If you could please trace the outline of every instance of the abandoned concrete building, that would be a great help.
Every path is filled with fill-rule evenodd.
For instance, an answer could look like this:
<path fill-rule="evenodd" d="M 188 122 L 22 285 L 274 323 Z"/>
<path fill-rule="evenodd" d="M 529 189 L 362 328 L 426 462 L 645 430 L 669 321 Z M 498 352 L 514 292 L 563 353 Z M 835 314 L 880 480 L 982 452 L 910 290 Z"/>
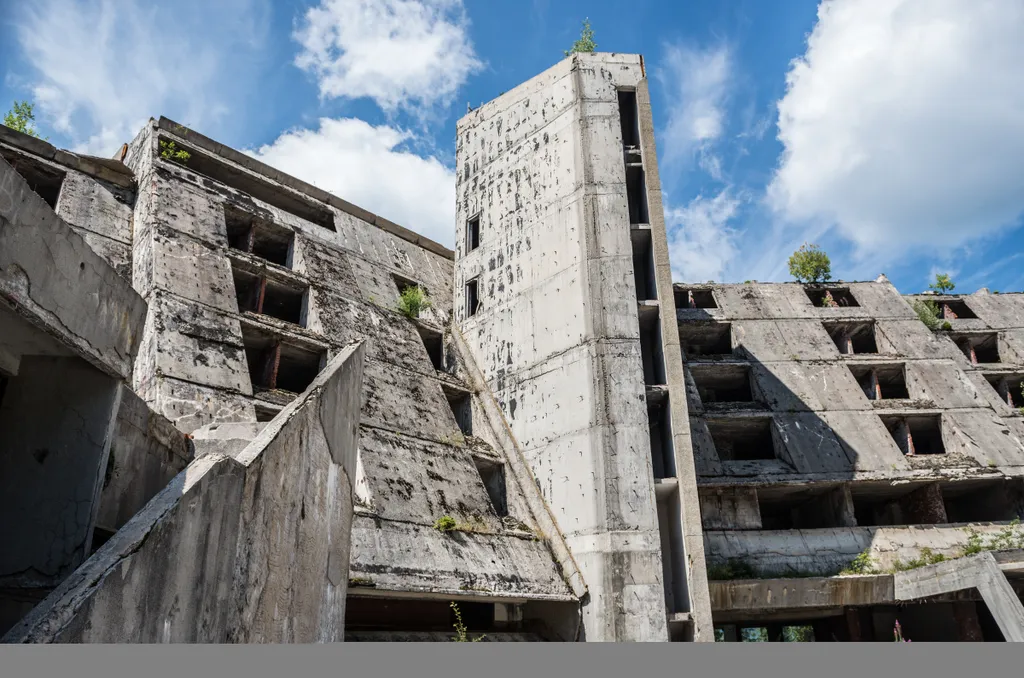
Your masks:
<path fill-rule="evenodd" d="M 452 639 L 456 622 L 484 641 L 891 641 L 897 618 L 912 641 L 1024 641 L 1024 531 L 1017 524 L 1024 502 L 1024 295 L 903 296 L 887 281 L 825 284 L 672 284 L 645 62 L 635 54 L 576 54 L 468 114 L 457 123 L 455 251 L 164 118 L 152 120 L 110 159 L 74 154 L 0 126 L 0 629 L 4 642 L 318 642 Z M 417 286 L 432 302 L 418 313 L 401 302 Z"/>

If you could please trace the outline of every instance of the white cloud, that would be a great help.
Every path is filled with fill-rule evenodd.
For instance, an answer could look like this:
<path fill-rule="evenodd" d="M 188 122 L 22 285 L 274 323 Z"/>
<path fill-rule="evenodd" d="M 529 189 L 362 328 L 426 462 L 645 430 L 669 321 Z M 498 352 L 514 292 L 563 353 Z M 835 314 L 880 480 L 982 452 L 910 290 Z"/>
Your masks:
<path fill-rule="evenodd" d="M 372 98 L 385 112 L 393 113 L 401 108 L 420 113 L 434 106 L 447 104 L 471 74 L 482 68 L 468 35 L 468 24 L 462 0 L 322 0 L 319 5 L 308 10 L 294 36 L 302 47 L 295 64 L 316 75 L 322 97 Z"/>
<path fill-rule="evenodd" d="M 68 139 L 74 149 L 108 157 L 134 136 L 150 117 L 165 115 L 206 130 L 226 117 L 228 100 L 245 79 L 238 76 L 251 61 L 266 31 L 266 0 L 225 0 L 215 3 L 192 0 L 148 5 L 137 0 L 36 0 L 15 5 L 11 18 L 23 54 L 36 73 L 31 90 L 43 120 Z"/>
<path fill-rule="evenodd" d="M 699 195 L 682 208 L 666 208 L 669 251 L 674 280 L 688 282 L 723 281 L 727 267 L 737 254 L 736 238 L 738 234 L 729 225 L 741 205 L 741 198 L 732 195 L 729 190 L 724 190 L 710 199 Z"/>
<path fill-rule="evenodd" d="M 1024 11 L 1024 3 L 1011 0 L 828 0 L 822 3 L 805 54 L 790 65 L 785 96 L 779 103 L 779 138 L 785 148 L 768 193 L 772 205 L 784 218 L 833 224 L 864 253 L 877 252 L 895 256 L 911 247 L 944 250 L 1014 222 L 1024 209 Z"/>
<path fill-rule="evenodd" d="M 286 132 L 272 143 L 249 153 L 262 161 L 449 247 L 454 245 L 455 213 L 455 174 L 435 158 L 427 158 L 402 150 L 402 144 L 417 140 L 412 133 L 384 125 L 376 126 L 355 118 L 330 119 L 322 118 L 316 130 L 305 129 Z"/>
<path fill-rule="evenodd" d="M 694 153 L 699 152 L 701 166 L 714 176 L 716 172 L 720 175 L 720 162 L 711 151 L 711 146 L 724 132 L 726 115 L 725 106 L 727 102 L 732 66 L 730 51 L 724 46 L 703 50 L 677 45 L 670 45 L 665 48 L 664 65 L 656 74 L 665 89 L 669 119 L 662 136 L 664 140 L 666 164 L 670 165 L 691 160 Z"/>

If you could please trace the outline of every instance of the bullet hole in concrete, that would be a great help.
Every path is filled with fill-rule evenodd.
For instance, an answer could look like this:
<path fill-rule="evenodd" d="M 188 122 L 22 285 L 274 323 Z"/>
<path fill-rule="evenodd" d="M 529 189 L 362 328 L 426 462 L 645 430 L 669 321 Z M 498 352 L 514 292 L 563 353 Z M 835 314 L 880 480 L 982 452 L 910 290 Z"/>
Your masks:
<path fill-rule="evenodd" d="M 834 304 L 839 307 L 858 307 L 859 304 L 849 289 L 845 288 L 823 287 L 806 287 L 805 291 L 812 304 L 816 307 L 826 307 Z M 827 302 L 830 297 L 832 302 Z"/>
<path fill-rule="evenodd" d="M 303 197 L 297 191 L 282 187 L 258 175 L 209 155 L 183 143 L 177 139 L 171 140 L 162 135 L 158 138 L 162 141 L 173 141 L 178 149 L 185 151 L 191 155 L 184 165 L 187 169 L 196 172 L 227 186 L 304 220 L 332 231 L 336 231 L 333 213 L 326 207 Z"/>
<path fill-rule="evenodd" d="M 473 317 L 477 312 L 479 307 L 478 284 L 478 280 L 474 279 L 466 283 L 465 288 L 465 307 L 466 317 Z"/>
<path fill-rule="evenodd" d="M 854 354 L 871 354 L 878 353 L 878 348 L 875 336 L 875 326 L 873 322 L 835 322 L 831 323 L 822 323 L 832 339 L 840 353 L 845 355 Z"/>
<path fill-rule="evenodd" d="M 480 243 L 480 215 L 476 215 L 468 220 L 466 230 L 466 252 L 468 253 L 478 248 Z"/>
<path fill-rule="evenodd" d="M 59 170 L 29 156 L 19 153 L 5 147 L 0 147 L 0 155 L 25 179 L 31 190 L 41 197 L 51 208 L 55 209 L 59 198 L 63 182 L 66 176 L 65 172 Z"/>
<path fill-rule="evenodd" d="M 752 387 L 750 366 L 744 365 L 717 365 L 695 365 L 690 368 L 691 375 L 697 387 L 700 398 L 703 404 L 716 403 L 750 403 L 755 401 L 754 391 Z"/>
<path fill-rule="evenodd" d="M 508 515 L 506 480 L 505 467 L 502 463 L 474 456 L 474 463 L 484 485 L 495 512 L 500 518 Z"/>
<path fill-rule="evenodd" d="M 729 461 L 771 460 L 777 459 L 773 429 L 774 424 L 770 418 L 736 417 L 727 419 L 708 419 L 707 425 L 720 460 Z"/>
<path fill-rule="evenodd" d="M 224 210 L 226 230 L 230 247 L 256 256 L 283 267 L 291 268 L 294 243 L 294 233 L 289 229 L 274 225 L 251 214 L 226 204 Z"/>
<path fill-rule="evenodd" d="M 679 337 L 685 356 L 689 359 L 705 357 L 725 356 L 733 354 L 731 323 L 705 322 L 688 322 L 678 324 Z"/>
<path fill-rule="evenodd" d="M 674 288 L 675 302 L 676 309 L 686 309 L 690 308 L 709 309 L 718 308 L 713 291 L 709 289 L 698 289 Z"/>
<path fill-rule="evenodd" d="M 949 335 L 972 364 L 995 363 L 1001 362 L 999 348 L 999 338 L 997 333 L 978 333 Z"/>
<path fill-rule="evenodd" d="M 904 364 L 896 364 L 894 365 L 849 365 L 849 369 L 869 400 L 907 399 L 910 397 L 906 384 Z"/>
<path fill-rule="evenodd" d="M 885 416 L 882 420 L 890 434 L 903 453 L 908 456 L 945 454 L 941 425 L 941 415 L 917 415 L 915 416 Z"/>

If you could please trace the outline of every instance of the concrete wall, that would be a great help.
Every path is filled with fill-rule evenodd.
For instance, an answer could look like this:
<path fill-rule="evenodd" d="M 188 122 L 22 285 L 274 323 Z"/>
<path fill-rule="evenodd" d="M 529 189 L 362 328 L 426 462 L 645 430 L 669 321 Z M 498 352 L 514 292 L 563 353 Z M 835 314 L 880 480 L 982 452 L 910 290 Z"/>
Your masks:
<path fill-rule="evenodd" d="M 496 397 L 581 570 L 590 595 L 583 611 L 586 640 L 667 640 L 661 548 L 652 474 L 621 136 L 616 87 L 635 88 L 644 77 L 638 56 L 597 54 L 571 57 L 466 116 L 457 125 L 457 257 L 454 313 L 470 351 Z M 477 279 L 481 309 L 469 319 L 464 308 L 464 284 Z M 465 247 L 466 222 L 478 214 L 480 221 L 480 247 L 467 253 Z"/>
<path fill-rule="evenodd" d="M 2 639 L 6 642 L 336 642 L 343 639 L 349 541 L 364 349 L 354 346 L 338 354 L 302 397 L 287 406 L 236 459 L 212 453 L 196 459 L 82 566 Z"/>

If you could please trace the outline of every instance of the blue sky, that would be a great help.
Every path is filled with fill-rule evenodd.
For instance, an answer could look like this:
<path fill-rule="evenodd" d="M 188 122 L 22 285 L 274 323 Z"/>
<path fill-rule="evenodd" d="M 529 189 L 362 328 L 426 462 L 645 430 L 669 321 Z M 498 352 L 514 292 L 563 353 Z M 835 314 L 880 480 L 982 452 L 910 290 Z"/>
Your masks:
<path fill-rule="evenodd" d="M 59 146 L 109 157 L 152 116 L 165 115 L 450 246 L 454 230 L 454 133 L 457 117 L 558 62 L 589 16 L 600 51 L 640 52 L 648 65 L 674 275 L 679 281 L 785 280 L 787 256 L 804 241 L 817 242 L 829 252 L 837 279 L 872 279 L 883 272 L 905 293 L 921 291 L 935 272 L 950 272 L 960 292 L 1024 290 L 1021 217 L 1024 203 L 1024 7 L 1020 0 L 689 0 L 587 0 L 308 0 L 304 2 L 245 0 L 146 2 L 142 0 L 0 0 L 0 107 L 17 98 L 36 101 L 40 130 Z"/>

